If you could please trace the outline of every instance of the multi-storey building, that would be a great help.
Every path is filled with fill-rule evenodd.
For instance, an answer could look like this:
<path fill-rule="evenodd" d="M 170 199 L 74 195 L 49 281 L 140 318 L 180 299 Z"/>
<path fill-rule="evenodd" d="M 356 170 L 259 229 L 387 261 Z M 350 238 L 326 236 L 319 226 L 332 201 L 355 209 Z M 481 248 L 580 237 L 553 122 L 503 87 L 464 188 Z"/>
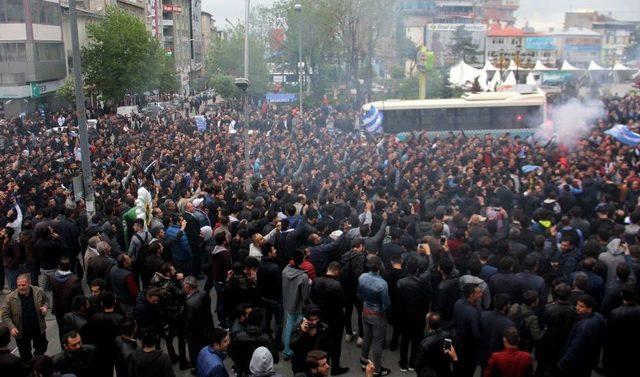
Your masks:
<path fill-rule="evenodd" d="M 7 116 L 38 110 L 44 115 L 46 107 L 51 105 L 53 94 L 64 82 L 67 76 L 66 59 L 61 22 L 62 15 L 59 0 L 0 0 L 0 100 Z"/>

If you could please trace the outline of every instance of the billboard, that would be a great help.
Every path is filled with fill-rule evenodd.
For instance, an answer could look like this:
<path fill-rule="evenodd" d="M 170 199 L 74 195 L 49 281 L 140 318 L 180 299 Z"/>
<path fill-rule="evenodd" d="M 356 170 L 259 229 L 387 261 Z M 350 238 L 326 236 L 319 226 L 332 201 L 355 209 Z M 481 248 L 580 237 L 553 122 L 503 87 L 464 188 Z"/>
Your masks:
<path fill-rule="evenodd" d="M 601 38 L 585 37 L 569 37 L 565 39 L 565 50 L 582 51 L 588 51 L 595 52 L 601 49 Z"/>
<path fill-rule="evenodd" d="M 470 34 L 473 44 L 477 46 L 478 55 L 474 56 L 476 63 L 480 64 L 484 63 L 486 46 L 486 36 L 487 26 L 484 24 L 445 24 L 435 23 L 426 25 L 426 33 L 427 49 L 433 52 L 435 67 L 441 67 L 456 64 L 458 59 L 453 47 L 455 40 L 456 31 L 461 27 Z M 473 63 L 470 60 L 466 63 Z"/>
<path fill-rule="evenodd" d="M 557 48 L 554 37 L 525 37 L 525 44 L 524 48 L 527 50 L 556 50 Z"/>

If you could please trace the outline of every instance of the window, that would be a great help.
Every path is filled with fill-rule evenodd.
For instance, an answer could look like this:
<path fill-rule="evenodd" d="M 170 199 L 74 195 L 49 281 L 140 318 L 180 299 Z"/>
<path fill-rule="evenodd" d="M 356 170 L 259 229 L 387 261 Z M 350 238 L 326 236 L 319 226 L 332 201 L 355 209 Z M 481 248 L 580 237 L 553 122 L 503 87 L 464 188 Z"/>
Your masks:
<path fill-rule="evenodd" d="M 24 85 L 25 83 L 25 74 L 23 73 L 0 73 L 0 84 L 5 86 L 12 85 Z"/>
<path fill-rule="evenodd" d="M 55 3 L 50 2 L 41 0 L 30 0 L 30 4 L 32 17 L 32 21 L 34 24 L 55 25 L 60 25 L 60 5 Z"/>
<path fill-rule="evenodd" d="M 19 62 L 26 62 L 26 52 L 25 43 L 0 43 L 0 63 Z"/>
<path fill-rule="evenodd" d="M 36 62 L 44 62 L 59 61 L 64 59 L 63 43 L 36 43 Z"/>
<path fill-rule="evenodd" d="M 24 22 L 24 10 L 22 0 L 0 0 L 0 22 Z"/>

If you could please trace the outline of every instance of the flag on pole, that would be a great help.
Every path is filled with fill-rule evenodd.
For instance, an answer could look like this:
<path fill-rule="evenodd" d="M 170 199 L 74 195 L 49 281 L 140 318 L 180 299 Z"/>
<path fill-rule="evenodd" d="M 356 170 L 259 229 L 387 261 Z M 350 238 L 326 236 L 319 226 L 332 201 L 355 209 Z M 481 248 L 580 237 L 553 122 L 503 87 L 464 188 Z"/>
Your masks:
<path fill-rule="evenodd" d="M 382 123 L 383 119 L 383 114 L 378 111 L 376 107 L 372 105 L 370 109 L 362 117 L 362 121 L 363 127 L 367 132 L 372 133 L 383 133 Z"/>
<path fill-rule="evenodd" d="M 634 146 L 640 144 L 640 134 L 631 131 L 628 127 L 624 125 L 619 124 L 604 132 L 613 137 L 618 141 L 624 144 Z"/>

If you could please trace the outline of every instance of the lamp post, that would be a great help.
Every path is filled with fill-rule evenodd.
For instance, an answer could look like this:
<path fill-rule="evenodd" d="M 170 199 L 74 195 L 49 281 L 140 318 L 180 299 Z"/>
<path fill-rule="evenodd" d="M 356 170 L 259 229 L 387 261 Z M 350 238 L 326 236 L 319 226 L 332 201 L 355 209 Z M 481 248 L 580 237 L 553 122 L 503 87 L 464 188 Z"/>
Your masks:
<path fill-rule="evenodd" d="M 302 4 L 295 4 L 294 7 L 295 11 L 298 13 L 299 29 L 299 60 L 298 64 L 299 80 L 299 101 L 300 119 L 301 124 L 302 122 L 303 100 L 303 74 L 304 64 L 302 58 L 302 18 L 301 14 L 302 10 Z"/>
<path fill-rule="evenodd" d="M 245 169 L 245 175 L 244 184 L 246 193 L 249 193 L 251 187 L 250 176 L 250 157 L 249 134 L 249 108 L 248 99 L 249 101 L 248 89 L 250 85 L 249 74 L 249 30 L 250 8 L 250 0 L 246 0 L 245 19 L 245 29 L 244 52 L 244 78 L 235 79 L 235 84 L 244 94 L 244 105 L 243 109 L 244 125 L 243 135 L 244 147 Z"/>
<path fill-rule="evenodd" d="M 77 21 L 76 0 L 70 0 L 69 3 L 71 36 L 73 57 L 73 68 L 75 88 L 76 117 L 79 130 L 81 154 L 81 166 L 84 190 L 84 195 L 87 217 L 90 222 L 95 213 L 94 188 L 93 186 L 91 166 L 85 108 L 85 100 L 83 88 L 82 66 L 79 42 Z"/>

